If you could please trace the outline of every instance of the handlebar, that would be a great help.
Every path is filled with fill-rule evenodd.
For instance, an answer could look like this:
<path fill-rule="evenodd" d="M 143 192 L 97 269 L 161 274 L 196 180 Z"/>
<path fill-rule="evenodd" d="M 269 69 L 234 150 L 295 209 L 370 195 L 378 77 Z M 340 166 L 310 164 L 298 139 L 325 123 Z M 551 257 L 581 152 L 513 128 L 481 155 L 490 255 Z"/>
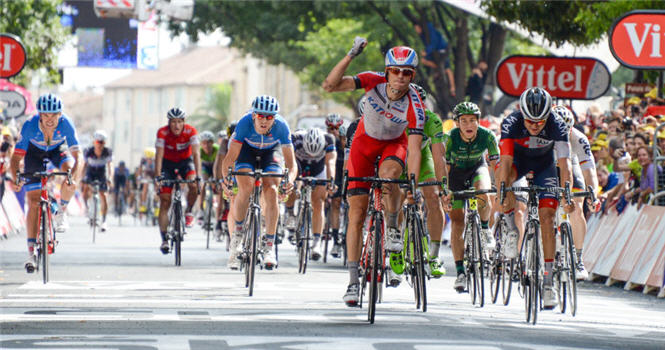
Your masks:
<path fill-rule="evenodd" d="M 68 184 L 72 184 L 71 174 L 71 170 L 66 171 L 68 172 L 51 172 L 43 171 L 30 173 L 24 172 L 21 173 L 17 172 L 17 177 L 20 182 L 22 178 L 23 179 L 30 177 L 41 178 L 50 178 L 58 176 L 66 176 Z"/>

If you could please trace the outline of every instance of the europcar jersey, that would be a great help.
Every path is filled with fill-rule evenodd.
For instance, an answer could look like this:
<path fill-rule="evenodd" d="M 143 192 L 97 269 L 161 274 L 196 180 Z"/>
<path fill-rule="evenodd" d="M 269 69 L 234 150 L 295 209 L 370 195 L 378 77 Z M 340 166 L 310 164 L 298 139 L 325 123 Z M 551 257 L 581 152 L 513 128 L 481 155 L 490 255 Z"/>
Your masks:
<path fill-rule="evenodd" d="M 524 125 L 524 119 L 520 111 L 515 111 L 503 120 L 501 127 L 500 154 L 516 157 L 532 159 L 540 161 L 545 159 L 554 161 L 554 149 L 559 158 L 570 158 L 570 149 L 567 128 L 563 120 L 551 114 L 547 120 L 545 126 L 537 136 L 531 136 Z"/>
<path fill-rule="evenodd" d="M 112 161 L 112 151 L 108 147 L 104 147 L 100 156 L 99 157 L 95 154 L 94 145 L 85 149 L 84 154 L 84 158 L 88 168 L 91 168 L 95 170 L 101 169 L 105 169 L 107 163 Z"/>
<path fill-rule="evenodd" d="M 498 160 L 499 154 L 495 135 L 489 130 L 479 125 L 475 139 L 470 142 L 466 142 L 461 138 L 460 129 L 456 127 L 450 131 L 446 140 L 446 160 L 451 166 L 460 169 L 466 169 L 471 168 L 485 162 L 484 152 L 489 153 L 489 160 Z"/>
<path fill-rule="evenodd" d="M 43 133 L 39 127 L 40 116 L 36 115 L 27 120 L 23 125 L 15 149 L 15 153 L 19 155 L 25 155 L 30 146 L 35 147 L 43 151 L 50 151 L 58 148 L 65 142 L 71 151 L 79 150 L 79 143 L 76 131 L 72 122 L 66 115 L 62 114 L 62 116 L 58 119 L 58 123 L 51 139 L 48 143 Z"/>
<path fill-rule="evenodd" d="M 196 128 L 186 123 L 182 131 L 179 135 L 174 135 L 170 130 L 169 126 L 167 125 L 159 129 L 157 133 L 157 139 L 155 145 L 156 148 L 164 148 L 164 153 L 163 158 L 173 162 L 178 162 L 191 157 L 192 153 L 191 145 L 199 144 L 199 141 Z"/>
<path fill-rule="evenodd" d="M 252 113 L 248 113 L 240 119 L 234 132 L 231 138 L 232 141 L 240 143 L 244 143 L 253 148 L 260 149 L 271 149 L 279 145 L 286 146 L 292 144 L 289 127 L 285 120 L 278 114 L 276 116 L 271 130 L 265 135 L 257 133 L 254 127 L 254 123 L 252 117 Z"/>
<path fill-rule="evenodd" d="M 291 137 L 293 145 L 296 158 L 299 162 L 304 163 L 316 163 L 323 162 L 327 153 L 331 152 L 336 151 L 335 140 L 334 136 L 329 134 L 325 134 L 325 146 L 319 154 L 312 156 L 306 152 L 303 145 L 307 130 L 297 130 Z"/>
<path fill-rule="evenodd" d="M 384 73 L 372 72 L 365 72 L 354 76 L 356 88 L 363 88 L 366 92 L 364 102 L 363 117 L 358 128 L 371 137 L 378 140 L 392 140 L 401 136 L 408 126 L 410 134 L 421 134 L 425 123 L 425 112 L 423 104 L 418 93 L 414 88 L 410 87 L 407 93 L 400 99 L 392 102 L 387 96 L 387 81 Z"/>

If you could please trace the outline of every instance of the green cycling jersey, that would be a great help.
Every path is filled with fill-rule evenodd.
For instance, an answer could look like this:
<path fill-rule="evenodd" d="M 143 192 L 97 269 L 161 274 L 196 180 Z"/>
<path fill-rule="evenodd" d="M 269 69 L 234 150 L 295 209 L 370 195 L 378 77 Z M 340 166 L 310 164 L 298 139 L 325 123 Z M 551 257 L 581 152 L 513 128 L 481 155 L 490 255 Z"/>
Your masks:
<path fill-rule="evenodd" d="M 219 150 L 219 145 L 215 143 L 215 144 L 212 145 L 212 151 L 210 155 L 205 152 L 203 147 L 200 147 L 200 154 L 201 162 L 203 163 L 207 163 L 211 164 L 215 161 L 217 154 Z"/>
<path fill-rule="evenodd" d="M 489 160 L 497 160 L 499 157 L 499 152 L 495 135 L 488 129 L 479 125 L 475 139 L 470 142 L 462 140 L 459 127 L 453 128 L 447 135 L 445 142 L 446 154 L 446 160 L 451 167 L 462 169 L 466 169 L 474 167 L 480 163 L 485 161 L 484 154 L 486 150 L 489 154 Z"/>
<path fill-rule="evenodd" d="M 443 133 L 442 122 L 438 115 L 426 109 L 426 121 L 423 130 L 423 138 L 421 148 L 421 164 L 419 177 L 419 181 L 427 180 L 435 178 L 434 164 L 432 155 L 430 145 L 445 142 L 445 134 Z M 407 136 L 408 134 L 408 128 L 407 130 Z"/>

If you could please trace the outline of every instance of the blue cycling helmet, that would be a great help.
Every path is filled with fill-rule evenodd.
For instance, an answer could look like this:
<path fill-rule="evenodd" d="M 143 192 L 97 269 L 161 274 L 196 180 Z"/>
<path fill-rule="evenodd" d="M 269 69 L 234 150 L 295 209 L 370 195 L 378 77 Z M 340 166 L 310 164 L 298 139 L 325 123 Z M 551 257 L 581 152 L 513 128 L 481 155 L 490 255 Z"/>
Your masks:
<path fill-rule="evenodd" d="M 39 113 L 55 113 L 62 112 L 63 104 L 61 99 L 57 96 L 51 93 L 47 93 L 40 96 L 37 102 L 37 109 Z"/>
<path fill-rule="evenodd" d="M 253 112 L 264 114 L 277 114 L 279 111 L 279 105 L 277 99 L 271 96 L 267 95 L 260 95 L 262 96 L 257 96 L 254 100 L 252 104 Z"/>

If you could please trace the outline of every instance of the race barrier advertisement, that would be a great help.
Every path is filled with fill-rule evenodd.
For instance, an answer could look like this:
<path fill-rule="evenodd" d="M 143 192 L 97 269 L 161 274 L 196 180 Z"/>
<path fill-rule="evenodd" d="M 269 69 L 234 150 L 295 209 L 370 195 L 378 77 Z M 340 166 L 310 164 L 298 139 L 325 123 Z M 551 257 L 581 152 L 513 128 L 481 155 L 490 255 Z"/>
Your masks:
<path fill-rule="evenodd" d="M 611 285 L 618 282 L 625 282 L 625 290 L 642 287 L 645 294 L 657 289 L 659 298 L 665 297 L 665 218 L 665 207 L 651 206 L 645 205 L 638 211 L 636 206 L 630 206 L 619 216 L 614 210 L 603 216 L 594 215 L 589 221 L 583 254 L 583 260 L 592 280 L 601 276 L 607 277 L 606 285 Z"/>
<path fill-rule="evenodd" d="M 7 232 L 19 233 L 24 230 L 26 225 L 24 212 L 13 191 L 11 190 L 12 186 L 11 182 L 7 181 L 5 183 L 5 192 L 1 202 L 2 214 L 4 217 L 0 218 L 0 226 L 2 226 L 2 233 L 7 229 Z"/>

